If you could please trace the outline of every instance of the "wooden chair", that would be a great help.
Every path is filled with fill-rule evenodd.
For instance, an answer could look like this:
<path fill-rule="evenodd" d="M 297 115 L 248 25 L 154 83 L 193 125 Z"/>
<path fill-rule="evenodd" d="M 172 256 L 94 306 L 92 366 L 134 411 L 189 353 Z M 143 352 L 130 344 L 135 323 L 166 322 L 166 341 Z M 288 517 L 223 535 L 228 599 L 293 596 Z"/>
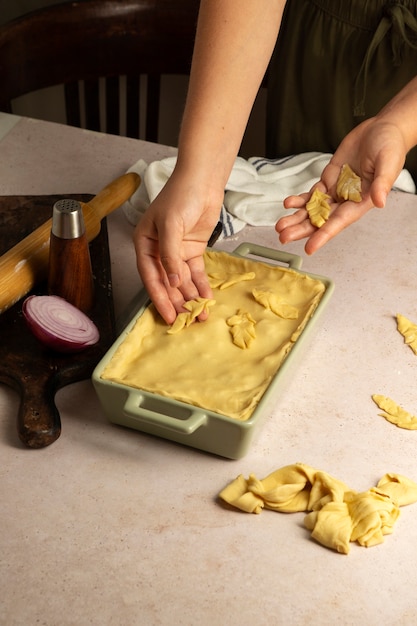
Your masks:
<path fill-rule="evenodd" d="M 84 0 L 76 2 L 67 2 L 37 10 L 0 27 L 0 111 L 13 112 L 13 99 L 46 87 L 64 85 L 67 124 L 120 135 L 120 118 L 124 115 L 127 136 L 154 141 L 158 141 L 158 127 L 161 76 L 165 74 L 189 74 L 199 4 L 199 0 Z"/>

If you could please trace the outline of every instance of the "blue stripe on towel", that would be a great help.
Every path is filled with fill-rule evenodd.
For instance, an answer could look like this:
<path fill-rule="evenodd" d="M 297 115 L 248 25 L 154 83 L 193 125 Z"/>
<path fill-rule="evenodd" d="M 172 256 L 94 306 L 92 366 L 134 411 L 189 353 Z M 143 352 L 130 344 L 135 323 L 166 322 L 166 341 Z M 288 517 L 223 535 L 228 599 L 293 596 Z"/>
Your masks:
<path fill-rule="evenodd" d="M 223 205 L 221 209 L 220 220 L 222 222 L 223 228 L 223 235 L 226 237 L 233 235 L 235 231 L 234 230 L 233 223 L 231 217 L 232 216 L 228 213 Z"/>
<path fill-rule="evenodd" d="M 258 172 L 266 165 L 271 165 L 269 164 L 278 165 L 276 166 L 281 165 L 289 161 L 294 158 L 295 155 L 292 155 L 281 158 L 273 159 L 262 158 L 259 158 L 253 161 L 251 161 L 252 164 Z"/>

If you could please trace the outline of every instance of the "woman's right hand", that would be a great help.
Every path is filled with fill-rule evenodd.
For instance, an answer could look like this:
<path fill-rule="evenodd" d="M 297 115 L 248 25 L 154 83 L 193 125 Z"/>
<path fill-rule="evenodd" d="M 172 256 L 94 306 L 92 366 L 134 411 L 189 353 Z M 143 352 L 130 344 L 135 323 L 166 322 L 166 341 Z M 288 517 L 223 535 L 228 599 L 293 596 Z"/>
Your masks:
<path fill-rule="evenodd" d="M 144 284 L 156 308 L 167 323 L 172 323 L 186 300 L 199 296 L 211 298 L 211 291 L 204 268 L 203 255 L 209 239 L 219 218 L 225 187 L 238 151 L 251 109 L 275 45 L 286 0 L 201 0 L 189 86 L 179 140 L 177 166 L 164 188 L 151 205 L 136 228 L 134 236 L 138 269 Z"/>
<path fill-rule="evenodd" d="M 203 256 L 209 239 L 218 221 L 223 199 L 223 189 L 216 193 L 201 188 L 174 170 L 172 175 L 158 196 L 151 204 L 135 229 L 134 238 L 138 270 L 144 285 L 154 305 L 167 324 L 172 324 L 179 312 L 183 311 L 184 302 L 198 297 L 211 298 L 212 293 L 205 270 Z"/>

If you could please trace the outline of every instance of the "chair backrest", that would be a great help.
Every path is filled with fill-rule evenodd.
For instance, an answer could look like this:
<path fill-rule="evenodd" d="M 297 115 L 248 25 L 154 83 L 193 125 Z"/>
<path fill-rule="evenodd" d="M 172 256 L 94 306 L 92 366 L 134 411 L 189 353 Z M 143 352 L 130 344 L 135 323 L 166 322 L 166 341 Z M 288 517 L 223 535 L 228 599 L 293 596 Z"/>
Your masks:
<path fill-rule="evenodd" d="M 121 105 L 124 109 L 126 134 L 132 137 L 142 137 L 151 141 L 157 141 L 161 74 L 189 74 L 199 4 L 199 0 L 83 0 L 76 2 L 67 2 L 37 10 L 0 27 L 0 111 L 13 112 L 12 103 L 13 99 L 40 89 L 64 84 L 67 124 L 93 129 L 119 134 Z M 142 104 L 147 111 L 139 115 Z M 139 132 L 144 125 L 145 132 Z"/>

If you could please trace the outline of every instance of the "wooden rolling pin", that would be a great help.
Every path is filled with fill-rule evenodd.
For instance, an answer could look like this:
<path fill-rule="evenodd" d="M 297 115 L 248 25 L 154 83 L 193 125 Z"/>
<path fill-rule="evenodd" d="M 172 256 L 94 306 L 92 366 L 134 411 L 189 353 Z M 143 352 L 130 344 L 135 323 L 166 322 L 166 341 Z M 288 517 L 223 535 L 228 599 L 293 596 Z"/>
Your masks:
<path fill-rule="evenodd" d="M 0 315 L 24 296 L 39 282 L 47 277 L 48 270 L 50 239 L 52 222 L 51 218 L 0 257 Z M 134 173 L 128 173 L 116 179 L 99 192 L 91 201 L 82 204 L 86 233 L 89 242 L 99 234 L 101 226 L 101 221 L 104 217 L 123 204 L 136 190 L 140 183 L 140 177 Z"/>

